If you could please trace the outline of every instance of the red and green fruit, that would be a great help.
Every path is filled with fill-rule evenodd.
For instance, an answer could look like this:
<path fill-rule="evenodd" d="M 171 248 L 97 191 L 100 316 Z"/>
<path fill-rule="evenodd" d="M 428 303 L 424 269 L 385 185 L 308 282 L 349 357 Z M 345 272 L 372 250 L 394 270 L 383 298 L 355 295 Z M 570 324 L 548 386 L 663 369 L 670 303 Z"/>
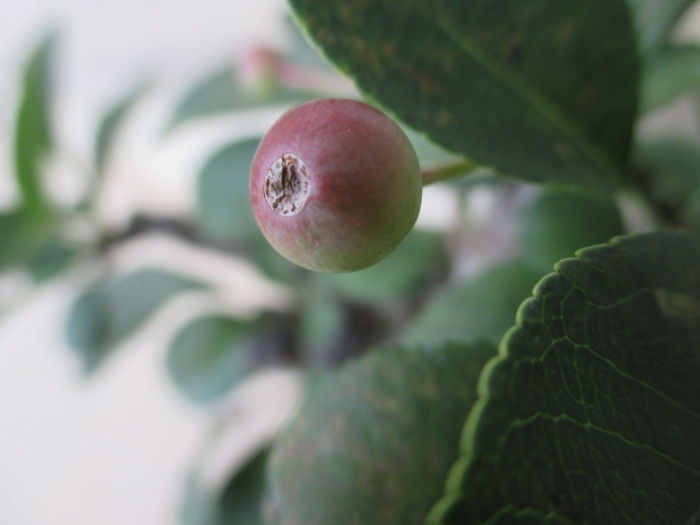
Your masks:
<path fill-rule="evenodd" d="M 250 183 L 250 197 L 253 213 L 264 236 L 279 253 L 295 263 L 309 269 L 326 272 L 345 272 L 358 270 L 375 264 L 391 253 L 413 227 L 420 209 L 422 190 L 422 182 L 418 160 L 411 144 L 399 126 L 378 110 L 361 102 L 343 99 L 322 99 L 300 105 L 290 110 L 273 125 L 261 142 L 252 163 Z"/>

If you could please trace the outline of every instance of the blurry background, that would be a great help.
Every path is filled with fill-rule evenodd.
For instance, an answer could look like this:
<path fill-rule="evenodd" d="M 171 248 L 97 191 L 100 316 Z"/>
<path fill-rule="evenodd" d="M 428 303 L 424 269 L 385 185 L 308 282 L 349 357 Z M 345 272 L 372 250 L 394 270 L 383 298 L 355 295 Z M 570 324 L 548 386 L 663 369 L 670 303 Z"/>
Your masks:
<path fill-rule="evenodd" d="M 208 428 L 209 414 L 176 394 L 164 371 L 164 333 L 176 326 L 173 316 L 183 318 L 199 305 L 176 303 L 144 333 L 126 343 L 111 364 L 86 381 L 63 336 L 66 313 L 83 279 L 74 273 L 67 278 L 41 287 L 19 308 L 7 313 L 0 329 L 0 523 L 9 525 L 64 524 L 177 524 L 186 475 Z M 283 45 L 283 0 L 247 2 L 214 1 L 63 1 L 32 0 L 5 4 L 0 24 L 0 202 L 6 206 L 18 197 L 10 174 L 13 124 L 24 62 L 48 29 L 60 32 L 55 59 L 55 136 L 68 153 L 54 161 L 49 173 L 59 198 L 71 202 L 84 182 L 74 164 L 89 160 L 98 118 L 119 97 L 147 79 L 153 86 L 124 132 L 111 190 L 100 210 L 100 219 L 116 226 L 128 220 L 135 207 L 186 215 L 194 210 L 194 168 L 216 137 L 172 137 L 163 141 L 158 135 L 174 103 L 192 83 L 228 61 L 232 64 L 243 49 L 261 41 Z M 293 379 L 282 373 L 265 377 L 241 394 L 261 404 L 273 393 L 272 421 L 278 407 L 284 410 L 295 391 Z M 136 250 L 119 258 L 118 264 L 140 264 L 150 257 L 156 264 L 181 257 L 161 247 Z M 3 281 L 3 299 L 15 300 L 22 295 L 23 286 L 12 277 Z M 265 434 L 270 423 L 262 421 L 247 425 L 251 433 Z M 267 411 L 238 409 L 239 420 Z M 221 463 L 235 463 L 237 451 L 222 456 Z M 270 123 L 275 114 L 257 123 L 257 133 Z M 2 230 L 0 236 L 12 235 L 12 231 Z M 229 411 L 234 403 L 224 403 Z"/>
<path fill-rule="evenodd" d="M 50 91 L 54 150 L 42 166 L 42 178 L 51 197 L 62 209 L 81 209 L 61 233 L 76 245 L 99 245 L 97 254 L 77 254 L 78 264 L 57 267 L 49 279 L 38 279 L 12 268 L 0 277 L 0 521 L 7 525 L 66 524 L 178 524 L 184 513 L 197 524 L 199 492 L 219 492 L 233 470 L 255 455 L 293 408 L 303 386 L 296 364 L 332 365 L 399 330 L 407 317 L 421 307 L 426 296 L 449 276 L 473 276 L 488 262 L 509 257 L 516 248 L 511 224 L 502 217 L 533 197 L 534 190 L 523 185 L 494 191 L 484 173 L 482 186 L 448 185 L 427 189 L 419 230 L 405 245 L 414 268 L 390 263 L 392 281 L 381 269 L 362 277 L 311 280 L 260 249 L 246 226 L 228 228 L 244 221 L 221 202 L 217 173 L 236 165 L 246 176 L 245 158 L 255 141 L 284 109 L 316 92 L 354 96 L 352 85 L 329 71 L 303 47 L 285 17 L 283 0 L 232 1 L 27 0 L 6 5 L 0 21 L 0 209 L 11 210 L 20 198 L 13 174 L 13 135 L 26 59 L 49 32 L 57 32 Z M 296 84 L 280 90 L 259 79 L 242 91 L 233 72 L 261 43 L 286 52 L 309 74 L 284 73 Z M 114 302 L 110 278 L 136 274 L 137 278 L 124 288 L 163 297 L 159 308 L 128 304 L 122 308 L 151 319 L 141 327 L 138 318 L 118 321 L 134 330 L 91 329 L 105 320 L 89 316 Z M 645 136 L 680 132 L 698 137 L 697 100 L 687 96 L 642 122 Z M 105 129 L 103 116 L 122 99 L 128 111 L 117 112 L 121 132 L 111 134 L 108 154 L 95 153 L 96 136 Z M 218 354 L 229 339 L 255 348 L 266 367 L 243 365 Z M 454 157 L 412 136 L 424 164 L 449 162 Z M 699 40 L 700 10 L 696 9 L 679 27 L 677 38 Z M 97 170 L 102 182 L 91 205 L 81 208 L 81 199 Z M 198 319 L 214 319 L 204 337 L 196 328 L 183 336 L 179 330 Z M 142 268 L 166 270 L 184 281 L 138 274 Z M 0 251 L 17 230 L 0 221 Z M 217 355 L 189 358 L 188 344 L 209 348 Z M 529 272 L 511 300 L 518 303 L 532 283 Z M 645 220 L 633 218 L 629 220 L 638 230 Z M 414 255 L 441 252 L 430 260 Z M 423 341 L 415 330 L 406 340 Z M 179 355 L 172 340 L 179 334 Z"/>

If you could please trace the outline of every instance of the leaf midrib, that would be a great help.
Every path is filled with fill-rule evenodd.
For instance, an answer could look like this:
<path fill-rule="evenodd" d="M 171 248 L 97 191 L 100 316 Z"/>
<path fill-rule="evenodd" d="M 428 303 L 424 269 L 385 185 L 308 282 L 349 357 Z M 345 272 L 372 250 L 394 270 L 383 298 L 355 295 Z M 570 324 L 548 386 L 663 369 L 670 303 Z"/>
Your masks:
<path fill-rule="evenodd" d="M 549 102 L 526 83 L 513 75 L 478 51 L 463 35 L 449 27 L 449 23 L 440 17 L 428 16 L 420 6 L 413 6 L 421 16 L 431 22 L 462 50 L 467 55 L 519 98 L 529 105 L 540 115 L 564 135 L 586 157 L 602 172 L 615 175 L 617 171 L 603 153 L 586 139 L 585 135 L 577 126 L 569 124 L 559 108 Z"/>

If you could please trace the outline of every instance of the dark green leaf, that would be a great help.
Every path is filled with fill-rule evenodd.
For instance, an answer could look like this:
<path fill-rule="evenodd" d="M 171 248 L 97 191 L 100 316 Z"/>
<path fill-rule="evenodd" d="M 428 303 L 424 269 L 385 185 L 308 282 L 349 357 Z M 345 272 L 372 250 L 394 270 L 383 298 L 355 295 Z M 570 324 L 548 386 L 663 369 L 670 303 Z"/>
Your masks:
<path fill-rule="evenodd" d="M 39 45 L 30 58 L 25 68 L 19 108 L 16 119 L 14 150 L 15 172 L 22 199 L 22 203 L 25 208 L 36 211 L 47 207 L 42 190 L 41 173 L 42 163 L 52 147 L 51 128 L 50 120 L 51 116 L 50 97 L 52 86 L 52 66 L 53 50 L 56 38 L 52 33 Z"/>
<path fill-rule="evenodd" d="M 607 242 L 613 237 L 624 233 L 622 216 L 614 200 L 607 197 L 581 192 L 550 188 L 546 188 L 523 210 L 518 221 L 519 237 L 523 258 L 528 262 L 541 274 L 551 271 L 553 264 L 563 258 L 573 256 L 576 250 L 596 244 Z"/>
<path fill-rule="evenodd" d="M 642 54 L 648 55 L 662 47 L 668 40 L 670 31 L 683 12 L 693 4 L 694 0 L 627 0 L 634 17 L 637 29 L 639 45 Z"/>
<path fill-rule="evenodd" d="M 402 340 L 406 344 L 431 344 L 447 341 L 459 341 L 484 340 L 496 344 L 508 328 L 513 324 L 516 312 L 523 299 L 529 296 L 541 273 L 536 272 L 528 265 L 519 261 L 509 261 L 488 269 L 482 273 L 461 282 L 447 284 L 411 322 Z"/>
<path fill-rule="evenodd" d="M 404 240 L 394 252 L 381 262 L 367 269 L 355 272 L 339 274 L 315 274 L 314 278 L 325 285 L 332 286 L 348 299 L 371 302 L 399 300 L 417 291 L 444 273 L 447 263 L 444 237 L 439 234 L 414 230 Z"/>
<path fill-rule="evenodd" d="M 355 79 L 360 89 L 411 126 L 423 132 L 445 148 L 470 157 L 473 161 L 496 168 L 499 172 L 529 180 L 579 184 L 613 185 L 627 154 L 637 103 L 638 65 L 634 32 L 624 0 L 559 0 L 554 8 L 550 0 L 506 0 L 496 3 L 490 0 L 474 0 L 470 2 L 413 0 L 394 2 L 375 0 L 337 4 L 323 0 L 289 0 L 300 21 L 328 55 L 342 69 Z"/>
<path fill-rule="evenodd" d="M 188 482 L 182 517 L 184 523 L 188 525 L 262 525 L 262 501 L 265 483 L 265 470 L 268 454 L 268 449 L 264 448 L 253 456 L 239 471 L 235 472 L 220 494 L 216 495 L 207 494 L 201 486 L 195 472 L 191 475 Z"/>
<path fill-rule="evenodd" d="M 684 212 L 684 217 L 687 222 L 688 226 L 692 226 L 693 228 L 700 229 L 700 186 L 698 186 L 691 194 L 685 207 Z"/>
<path fill-rule="evenodd" d="M 225 393 L 249 374 L 255 368 L 251 353 L 251 342 L 257 327 L 257 323 L 216 315 L 197 319 L 183 327 L 177 334 L 171 343 L 168 351 L 167 364 L 170 375 L 180 392 L 193 402 L 202 403 L 208 402 Z"/>
<path fill-rule="evenodd" d="M 431 522 L 446 524 L 632 524 L 637 525 L 688 524 L 696 522 L 700 490 L 700 416 L 698 412 L 700 395 L 700 237 L 679 231 L 632 236 L 579 252 L 578 257 L 558 263 L 556 271 L 538 284 L 534 297 L 521 306 L 515 328 L 505 337 L 499 358 L 484 370 L 480 382 L 482 395 L 468 418 L 462 448 L 464 456 L 451 473 L 447 496 L 434 511 Z"/>
<path fill-rule="evenodd" d="M 200 172 L 198 182 L 198 222 L 205 235 L 214 240 L 221 241 L 236 241 L 243 242 L 257 239 L 262 236 L 250 209 L 248 190 L 250 167 L 259 142 L 259 138 L 252 138 L 231 144 L 216 152 L 207 162 Z"/>
<path fill-rule="evenodd" d="M 265 479 L 268 451 L 264 449 L 253 457 L 227 484 L 219 500 L 216 518 L 210 525 L 262 525 L 262 501 L 265 484 Z"/>
<path fill-rule="evenodd" d="M 664 48 L 649 58 L 645 71 L 642 96 L 643 111 L 650 111 L 666 104 L 692 89 L 700 92 L 700 45 L 684 45 Z"/>
<path fill-rule="evenodd" d="M 69 342 L 78 352 L 86 372 L 92 372 L 103 362 L 112 348 L 134 332 L 157 310 L 167 301 L 177 294 L 200 286 L 200 284 L 188 278 L 155 269 L 145 269 L 117 278 L 110 278 L 98 281 L 76 299 L 71 308 L 67 322 L 67 337 Z"/>
<path fill-rule="evenodd" d="M 145 86 L 140 86 L 135 89 L 119 100 L 108 110 L 102 118 L 98 126 L 95 147 L 95 171 L 97 178 L 102 175 L 106 166 L 107 160 L 121 126 L 131 110 L 142 97 L 145 90 Z"/>
<path fill-rule="evenodd" d="M 495 355 L 491 345 L 450 345 L 430 350 L 407 350 L 398 348 L 378 350 L 350 364 L 318 384 L 296 418 L 274 448 L 270 461 L 269 505 L 274 523 L 288 525 L 366 525 L 370 524 L 395 525 L 420 524 L 440 491 L 448 468 L 455 458 L 462 420 L 476 398 L 476 380 L 486 360 Z"/>
<path fill-rule="evenodd" d="M 229 112 L 274 104 L 289 104 L 301 102 L 314 97 L 311 93 L 286 88 L 278 85 L 274 86 L 260 94 L 256 94 L 245 88 L 237 81 L 234 70 L 230 67 L 226 66 L 205 79 L 191 89 L 177 107 L 169 125 L 171 129 L 186 122 Z"/>
<path fill-rule="evenodd" d="M 700 187 L 700 144 L 685 137 L 664 136 L 651 140 L 641 141 L 637 146 L 635 152 L 635 161 L 646 180 L 651 194 L 656 202 L 674 210 L 682 210 L 695 188 Z"/>

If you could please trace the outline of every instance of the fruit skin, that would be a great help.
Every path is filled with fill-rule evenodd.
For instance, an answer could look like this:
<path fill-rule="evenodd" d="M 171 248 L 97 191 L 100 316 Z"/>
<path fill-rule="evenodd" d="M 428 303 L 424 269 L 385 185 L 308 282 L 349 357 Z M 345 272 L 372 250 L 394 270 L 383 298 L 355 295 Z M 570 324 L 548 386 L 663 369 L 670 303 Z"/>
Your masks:
<path fill-rule="evenodd" d="M 345 272 L 358 270 L 377 263 L 393 251 L 415 224 L 421 204 L 422 182 L 418 160 L 410 142 L 398 125 L 378 110 L 361 102 L 343 99 L 321 99 L 302 104 L 291 109 L 274 124 L 261 141 L 252 164 L 250 182 L 250 200 L 254 216 L 264 236 L 279 253 L 300 266 L 321 272 Z M 265 195 L 265 183 L 269 170 L 277 160 L 292 153 L 305 165 L 308 178 L 308 195 L 301 209 L 285 216 L 273 210 Z"/>

